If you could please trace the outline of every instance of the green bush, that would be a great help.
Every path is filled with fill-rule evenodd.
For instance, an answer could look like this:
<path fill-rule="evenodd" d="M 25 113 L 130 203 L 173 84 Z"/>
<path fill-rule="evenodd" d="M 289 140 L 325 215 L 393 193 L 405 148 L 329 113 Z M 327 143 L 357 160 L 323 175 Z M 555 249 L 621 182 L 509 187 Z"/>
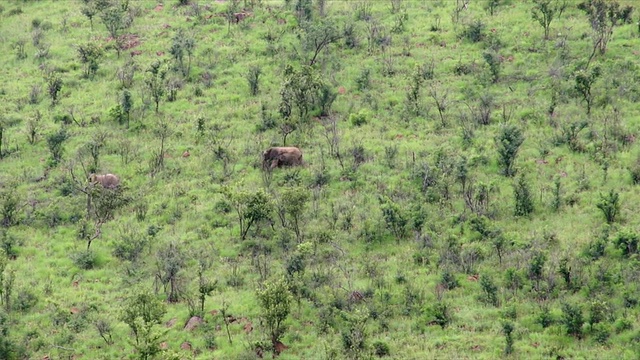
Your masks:
<path fill-rule="evenodd" d="M 593 334 L 594 339 L 598 344 L 603 345 L 607 344 L 608 341 L 611 334 L 611 330 L 609 324 L 599 323 L 592 326 L 591 330 L 592 336 Z"/>
<path fill-rule="evenodd" d="M 453 321 L 449 306 L 443 302 L 436 302 L 424 312 L 428 322 L 438 325 L 443 329 Z"/>
<path fill-rule="evenodd" d="M 23 289 L 18 292 L 15 300 L 13 306 L 17 311 L 25 312 L 29 310 L 35 306 L 38 302 L 38 296 L 31 290 L 27 289 Z"/>
<path fill-rule="evenodd" d="M 379 357 L 389 356 L 390 354 L 390 349 L 388 344 L 384 342 L 380 341 L 375 341 L 372 345 L 374 350 L 374 354 Z"/>
<path fill-rule="evenodd" d="M 473 43 L 481 42 L 485 37 L 485 31 L 486 27 L 485 23 L 480 20 L 475 20 L 467 25 L 463 31 L 461 35 L 462 38 L 465 38 Z"/>
<path fill-rule="evenodd" d="M 459 286 L 459 282 L 455 276 L 455 275 L 446 270 L 442 272 L 440 279 L 440 283 L 445 289 L 450 290 L 457 288 Z"/>
<path fill-rule="evenodd" d="M 369 121 L 370 113 L 365 110 L 361 110 L 357 113 L 353 113 L 349 115 L 349 122 L 354 126 L 359 127 L 368 123 Z"/>
<path fill-rule="evenodd" d="M 96 265 L 97 261 L 97 257 L 95 253 L 90 249 L 86 249 L 88 250 L 83 250 L 76 253 L 72 255 L 72 259 L 75 265 L 81 269 L 86 270 L 93 269 Z"/>
<path fill-rule="evenodd" d="M 640 239 L 639 235 L 633 231 L 629 229 L 625 229 L 617 233 L 612 241 L 617 249 L 621 250 L 623 255 L 627 256 L 638 253 L 638 246 Z"/>
<path fill-rule="evenodd" d="M 543 306 L 545 307 L 542 307 L 541 311 L 536 318 L 535 322 L 539 324 L 544 328 L 546 328 L 554 324 L 555 321 L 552 315 L 548 306 Z"/>
<path fill-rule="evenodd" d="M 565 328 L 567 334 L 581 339 L 583 333 L 582 328 L 584 321 L 582 312 L 581 308 L 577 305 L 572 305 L 565 302 L 562 306 L 562 316 L 561 321 Z"/>

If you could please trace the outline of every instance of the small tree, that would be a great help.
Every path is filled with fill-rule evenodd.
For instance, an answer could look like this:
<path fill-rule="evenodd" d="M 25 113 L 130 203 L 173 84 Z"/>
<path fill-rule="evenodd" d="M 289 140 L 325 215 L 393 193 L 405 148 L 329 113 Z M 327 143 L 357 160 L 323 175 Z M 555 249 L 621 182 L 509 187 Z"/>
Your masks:
<path fill-rule="evenodd" d="M 20 358 L 17 347 L 14 345 L 10 339 L 10 332 L 9 334 L 10 324 L 9 318 L 4 311 L 0 310 L 0 359 L 14 360 L 18 360 Z M 0 266 L 0 277 L 2 274 L 2 269 Z M 2 260 L 0 254 L 0 263 Z M 0 280 L 0 287 L 2 284 Z M 0 290 L 0 296 L 1 294 L 1 288 Z"/>
<path fill-rule="evenodd" d="M 364 359 L 367 351 L 367 341 L 368 335 L 366 329 L 366 323 L 370 315 L 369 311 L 365 308 L 360 309 L 360 308 L 351 313 L 343 312 L 342 316 L 345 321 L 345 327 L 342 333 L 342 341 L 343 349 L 348 358 L 353 359 Z"/>
<path fill-rule="evenodd" d="M 566 7 L 566 4 L 564 0 L 533 0 L 534 6 L 532 9 L 532 19 L 536 21 L 543 27 L 544 31 L 544 39 L 549 40 L 550 25 L 553 20 L 556 16 L 560 16 Z"/>
<path fill-rule="evenodd" d="M 586 103 L 587 109 L 587 115 L 590 115 L 591 109 L 594 99 L 592 92 L 592 88 L 594 84 L 601 74 L 600 68 L 596 66 L 591 71 L 583 70 L 578 71 L 575 77 L 575 89 L 582 98 L 582 100 Z"/>
<path fill-rule="evenodd" d="M 255 96 L 258 94 L 259 90 L 259 80 L 261 73 L 262 75 L 262 70 L 260 66 L 251 66 L 248 71 L 246 76 L 249 86 L 251 96 Z"/>
<path fill-rule="evenodd" d="M 77 46 L 78 57 L 84 68 L 84 76 L 87 78 L 93 78 L 99 68 L 99 62 L 103 55 L 103 50 L 100 46 L 93 42 L 90 42 L 85 44 Z"/>
<path fill-rule="evenodd" d="M 155 112 L 158 113 L 159 108 L 159 104 L 161 100 L 165 93 L 166 89 L 165 84 L 167 72 L 166 64 L 159 61 L 154 61 L 147 70 L 145 81 L 146 87 L 154 101 L 155 105 Z"/>
<path fill-rule="evenodd" d="M 502 0 L 487 0 L 485 7 L 487 11 L 492 16 L 494 16 L 497 11 L 498 7 L 499 7 L 504 4 Z"/>
<path fill-rule="evenodd" d="M 589 59 L 590 60 L 595 56 L 596 52 L 602 54 L 606 53 L 607 45 L 612 36 L 614 27 L 619 24 L 630 23 L 633 10 L 633 6 L 626 6 L 621 9 L 619 3 L 615 1 L 595 0 L 588 0 L 578 4 L 578 8 L 583 11 L 588 15 L 590 24 L 593 31 L 593 51 Z"/>
<path fill-rule="evenodd" d="M 90 23 L 90 28 L 93 32 L 93 19 L 98 12 L 98 10 L 94 2 L 87 2 L 81 9 L 81 13 L 84 15 L 89 19 Z"/>
<path fill-rule="evenodd" d="M 607 195 L 600 194 L 600 198 L 597 204 L 597 208 L 601 210 L 608 224 L 614 223 L 617 218 L 620 211 L 619 193 L 615 192 L 614 190 L 610 190 Z"/>
<path fill-rule="evenodd" d="M 292 297 L 288 285 L 284 279 L 280 279 L 265 284 L 263 289 L 257 291 L 257 297 L 262 310 L 262 316 L 275 353 L 278 350 L 276 346 L 280 341 L 286 329 L 284 324 L 290 312 L 291 301 Z"/>
<path fill-rule="evenodd" d="M 498 289 L 494 282 L 492 278 L 487 275 L 482 275 L 480 278 L 480 284 L 482 291 L 481 300 L 496 307 L 499 306 Z"/>
<path fill-rule="evenodd" d="M 56 72 L 52 72 L 47 75 L 45 79 L 47 84 L 48 93 L 51 99 L 51 105 L 52 107 L 56 105 L 58 101 L 58 97 L 63 85 L 63 81 Z"/>
<path fill-rule="evenodd" d="M 527 216 L 533 212 L 534 208 L 533 199 L 530 188 L 528 182 L 523 173 L 518 179 L 514 187 L 514 199 L 515 201 L 514 216 Z"/>
<path fill-rule="evenodd" d="M 391 231 L 395 238 L 397 243 L 406 236 L 406 233 L 408 220 L 404 213 L 401 209 L 399 205 L 394 202 L 386 196 L 381 196 L 379 199 L 380 207 L 387 229 Z"/>
<path fill-rule="evenodd" d="M 183 29 L 179 29 L 171 41 L 173 41 L 170 52 L 173 57 L 177 62 L 184 78 L 188 78 L 190 71 L 192 59 L 196 45 L 195 38 L 191 35 L 186 33 Z M 187 58 L 185 62 L 185 54 Z"/>
<path fill-rule="evenodd" d="M 133 19 L 127 11 L 121 6 L 114 5 L 105 8 L 100 14 L 100 17 L 108 32 L 112 39 L 114 40 L 118 58 L 122 49 L 122 39 L 121 35 L 123 31 L 129 28 L 133 24 Z"/>
<path fill-rule="evenodd" d="M 505 336 L 505 339 L 506 343 L 504 352 L 507 356 L 513 352 L 513 342 L 514 344 L 513 336 L 514 326 L 512 322 L 506 321 L 502 323 L 502 331 Z"/>
<path fill-rule="evenodd" d="M 180 272 L 185 266 L 185 258 L 180 245 L 171 242 L 163 247 L 157 252 L 157 272 L 156 277 L 163 285 L 167 294 L 167 301 L 171 303 L 178 302 L 181 288 L 179 276 Z"/>
<path fill-rule="evenodd" d="M 281 195 L 281 200 L 283 209 L 289 220 L 288 223 L 295 233 L 298 244 L 302 242 L 301 220 L 304 214 L 310 195 L 308 191 L 301 187 L 291 187 L 284 190 Z"/>
<path fill-rule="evenodd" d="M 205 276 L 205 272 L 211 267 L 212 263 L 207 257 L 203 256 L 198 258 L 198 296 L 200 304 L 200 313 L 204 314 L 205 301 L 207 296 L 211 296 L 211 293 L 217 288 L 218 280 L 212 281 Z"/>
<path fill-rule="evenodd" d="M 565 302 L 562 306 L 562 323 L 566 328 L 567 334 L 578 338 L 582 338 L 582 327 L 584 323 L 583 315 L 581 308 L 577 305 L 571 305 Z"/>
<path fill-rule="evenodd" d="M 529 263 L 528 271 L 528 275 L 530 279 L 536 282 L 536 290 L 540 289 L 539 288 L 539 283 L 542 279 L 544 274 L 544 266 L 546 262 L 547 258 L 545 254 L 539 251 L 537 251 L 532 258 Z"/>
<path fill-rule="evenodd" d="M 306 120 L 309 112 L 319 97 L 323 82 L 318 72 L 312 67 L 303 65 L 299 70 L 290 65 L 286 65 L 284 72 L 284 80 L 280 89 L 281 100 L 279 108 L 279 112 L 284 119 L 290 118 L 295 107 L 298 111 L 298 119 L 302 121 Z"/>
<path fill-rule="evenodd" d="M 64 126 L 57 131 L 47 136 L 47 145 L 51 154 L 50 164 L 55 167 L 62 159 L 64 151 L 64 143 L 69 137 L 69 136 Z"/>
<path fill-rule="evenodd" d="M 308 65 L 313 66 L 316 62 L 318 57 L 322 51 L 332 44 L 335 43 L 341 39 L 342 35 L 337 26 L 329 18 L 325 18 L 318 22 L 303 22 L 302 25 L 303 32 L 300 38 L 302 50 L 307 53 L 308 61 Z"/>
<path fill-rule="evenodd" d="M 126 117 L 126 120 L 127 128 L 129 128 L 130 122 L 130 114 L 133 107 L 133 98 L 131 93 L 128 89 L 124 89 L 120 97 L 120 104 L 119 104 L 124 116 Z"/>
<path fill-rule="evenodd" d="M 41 126 L 42 115 L 40 111 L 36 110 L 34 116 L 30 117 L 26 124 L 28 141 L 31 145 L 35 144 L 39 137 L 42 125 Z M 0 131 L 3 127 L 1 121 L 0 123 Z M 0 158 L 2 155 L 1 148 L 0 150 Z M 0 136 L 0 146 L 2 140 Z"/>
<path fill-rule="evenodd" d="M 492 51 L 487 52 L 483 53 L 483 57 L 488 66 L 490 71 L 491 81 L 493 83 L 497 83 L 500 75 L 501 63 L 500 58 L 498 54 Z"/>
<path fill-rule="evenodd" d="M 88 198 L 88 205 L 89 219 L 93 220 L 93 232 L 87 232 L 83 239 L 87 241 L 87 250 L 89 250 L 91 243 L 101 235 L 101 227 L 109 221 L 113 220 L 117 211 L 128 204 L 130 200 L 126 193 L 126 188 L 121 185 L 113 189 L 91 184 L 86 190 Z"/>
<path fill-rule="evenodd" d="M 252 226 L 263 220 L 270 219 L 271 207 L 270 199 L 264 191 L 260 190 L 252 193 L 242 190 L 233 191 L 225 186 L 223 193 L 227 199 L 235 209 L 237 214 L 240 228 L 240 236 L 243 241 L 246 237 L 248 232 Z"/>
<path fill-rule="evenodd" d="M 420 65 L 416 65 L 416 66 L 410 79 L 409 89 L 407 93 L 407 103 L 409 111 L 416 116 L 420 115 L 421 111 L 420 98 L 421 100 L 421 89 L 424 82 L 424 78 L 422 74 L 422 70 Z"/>
<path fill-rule="evenodd" d="M 168 331 L 158 329 L 166 310 L 165 304 L 148 292 L 143 292 L 129 298 L 126 302 L 120 318 L 123 322 L 129 326 L 135 338 L 134 346 L 137 351 L 137 357 L 141 360 L 146 360 L 154 358 L 161 351 L 159 339 Z"/>
<path fill-rule="evenodd" d="M 513 166 L 515 159 L 520 148 L 525 139 L 521 129 L 514 125 L 506 125 L 501 128 L 500 133 L 496 139 L 496 142 L 498 154 L 498 163 L 501 167 L 503 176 L 512 177 L 516 172 Z"/>
<path fill-rule="evenodd" d="M 158 152 L 154 156 L 152 160 L 151 167 L 151 173 L 154 175 L 159 171 L 164 168 L 164 161 L 166 144 L 169 138 L 173 135 L 173 131 L 166 120 L 161 120 L 153 130 L 154 135 L 157 137 L 160 142 Z"/>

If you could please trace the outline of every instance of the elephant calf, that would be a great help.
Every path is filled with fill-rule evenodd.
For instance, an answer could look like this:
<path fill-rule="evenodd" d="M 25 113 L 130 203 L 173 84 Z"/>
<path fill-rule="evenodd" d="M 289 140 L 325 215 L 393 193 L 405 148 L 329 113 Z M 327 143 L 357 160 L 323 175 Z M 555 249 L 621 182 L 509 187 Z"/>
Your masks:
<path fill-rule="evenodd" d="M 302 153 L 300 149 L 296 147 L 273 147 L 268 149 L 263 152 L 263 167 L 265 168 L 272 169 L 277 167 L 288 166 L 297 166 L 302 165 Z"/>
<path fill-rule="evenodd" d="M 103 187 L 109 189 L 113 189 L 118 187 L 120 180 L 116 175 L 112 174 L 97 175 L 92 173 L 89 177 L 89 182 L 92 184 L 99 184 Z"/>

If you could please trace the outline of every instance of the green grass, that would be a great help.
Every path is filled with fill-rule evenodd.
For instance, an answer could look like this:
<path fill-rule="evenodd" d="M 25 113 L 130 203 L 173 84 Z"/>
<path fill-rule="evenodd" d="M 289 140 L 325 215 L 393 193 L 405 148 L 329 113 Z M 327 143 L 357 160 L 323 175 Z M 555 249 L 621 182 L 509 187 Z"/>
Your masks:
<path fill-rule="evenodd" d="M 640 124 L 637 50 L 640 40 L 636 23 L 617 26 L 607 51 L 592 61 L 604 71 L 593 87 L 595 99 L 591 116 L 575 91 L 575 70 L 584 65 L 592 49 L 588 19 L 573 3 L 551 24 L 550 40 L 543 40 L 543 29 L 531 19 L 532 2 L 506 1 L 492 18 L 484 9 L 484 2 L 472 2 L 453 23 L 454 1 L 403 1 L 408 15 L 404 32 L 392 33 L 398 14 L 391 14 L 389 1 L 326 1 L 326 12 L 342 32 L 343 24 L 353 23 L 360 44 L 350 49 L 341 40 L 320 55 L 314 69 L 337 96 L 330 113 L 336 120 L 342 161 L 329 155 L 329 143 L 317 112 L 287 138 L 287 144 L 302 148 L 306 165 L 302 168 L 276 170 L 267 189 L 259 166 L 262 150 L 283 143 L 278 127 L 259 133 L 263 109 L 277 122 L 285 66 L 305 63 L 298 36 L 304 33 L 292 5 L 279 1 L 243 2 L 251 16 L 230 28 L 222 15 L 230 2 L 201 2 L 202 19 L 195 17 L 192 5 L 178 6 L 176 2 L 131 1 L 136 20 L 124 33 L 136 35 L 140 44 L 117 55 L 98 15 L 91 27 L 81 11 L 83 1 L 10 1 L 0 4 L 0 119 L 3 125 L 0 193 L 18 196 L 17 220 L 5 230 L 19 240 L 16 259 L 9 260 L 4 275 L 16 271 L 7 324 L 10 342 L 24 348 L 26 358 L 65 358 L 74 355 L 98 359 L 135 358 L 130 330 L 119 318 L 127 297 L 147 289 L 166 301 L 165 289 L 156 283 L 158 250 L 170 242 L 178 243 L 185 260 L 179 275 L 181 301 L 169 304 L 158 328 L 167 331 L 157 340 L 168 345 L 158 358 L 253 359 L 256 342 L 270 343 L 255 292 L 264 282 L 282 276 L 296 250 L 296 239 L 273 212 L 273 227 L 264 221 L 241 242 L 236 212 L 224 212 L 223 186 L 251 191 L 264 189 L 277 204 L 283 185 L 297 177 L 310 198 L 301 217 L 304 242 L 313 243 L 301 281 L 307 287 L 308 299 L 293 301 L 282 342 L 288 346 L 281 359 L 345 358 L 341 335 L 348 328 L 344 315 L 367 309 L 365 359 L 372 355 L 374 341 L 384 341 L 395 359 L 596 358 L 637 358 L 637 304 L 626 308 L 622 296 L 638 297 L 636 252 L 626 258 L 612 241 L 621 228 L 637 231 L 638 197 L 629 172 L 639 154 L 635 140 Z M 99 172 L 118 174 L 133 200 L 102 227 L 101 235 L 91 245 L 96 261 L 92 270 L 81 270 L 73 260 L 87 245 L 76 237 L 80 220 L 85 216 L 86 198 L 78 189 L 63 197 L 63 185 L 71 167 L 84 180 L 80 162 L 89 163 L 79 150 L 101 131 L 107 138 L 100 155 Z M 172 39 L 179 28 L 192 35 L 196 45 L 189 78 L 169 69 L 168 76 L 183 81 L 175 101 L 161 100 L 158 114 L 144 85 L 145 71 L 154 60 L 171 60 Z M 526 137 L 514 163 L 518 173 L 527 176 L 535 207 L 530 217 L 514 218 L 513 178 L 500 176 L 495 140 L 503 123 L 519 125 Z M 490 240 L 482 240 L 469 224 L 474 213 L 466 206 L 456 168 L 464 156 L 468 162 L 468 184 L 489 184 L 489 224 L 505 236 L 507 247 L 500 263 Z M 586 322 L 591 300 L 605 300 L 609 307 L 605 324 L 613 329 L 606 345 L 598 344 L 589 325 L 583 325 L 583 339 L 569 337 L 560 321 L 562 303 L 580 304 Z M 219 286 L 206 301 L 204 318 L 215 339 L 215 349 L 207 349 L 204 326 L 189 333 L 182 328 L 190 318 L 187 299 L 196 297 L 198 260 L 206 255 L 213 261 L 205 275 Z M 386 227 L 378 196 L 384 194 L 398 204 L 410 227 L 417 204 L 426 212 L 420 235 L 409 229 L 406 238 L 398 241 Z M 620 219 L 611 226 L 603 257 L 591 260 L 582 251 L 600 235 L 606 220 L 596 204 L 611 188 L 620 194 Z M 475 19 L 485 23 L 485 35 L 500 39 L 500 74 L 493 85 L 483 55 L 490 40 L 473 43 L 460 36 Z M 117 72 L 130 60 L 137 66 L 130 89 L 134 102 L 129 129 L 110 118 L 109 111 L 118 104 L 122 88 Z M 71 114 L 80 122 L 65 125 L 70 137 L 64 144 L 63 162 L 48 170 L 47 136 L 61 128 L 53 117 Z M 149 243 L 135 263 L 120 260 L 112 253 L 126 227 L 148 237 Z M 415 67 L 434 63 L 434 78 L 424 80 L 420 94 L 420 113 L 407 112 L 406 101 Z M 75 46 L 91 42 L 105 47 L 94 79 L 85 79 Z M 443 329 L 429 324 L 423 313 L 440 297 L 450 307 L 451 323 Z M 575 152 L 558 140 L 568 123 L 585 120 L 590 124 L 577 135 L 582 152 Z M 164 168 L 152 175 L 150 165 L 161 145 L 154 129 L 164 121 L 172 131 L 165 144 Z M 490 275 L 498 288 L 499 307 L 478 300 L 483 290 L 473 274 Z M 515 309 L 514 354 L 506 357 L 502 321 L 506 309 Z M 51 106 L 42 69 L 56 71 L 64 82 L 57 105 Z M 538 250 L 546 255 L 540 292 L 528 277 L 530 259 Z M 33 41 L 34 19 L 41 20 L 42 42 L 50 45 L 48 58 L 37 59 Z M 489 125 L 479 125 L 474 121 L 481 96 L 492 97 Z M 386 47 L 368 45 L 367 36 L 373 23 L 392 39 Z M 523 275 L 523 287 L 515 292 L 507 288 L 504 272 L 511 267 Z M 258 96 L 250 96 L 246 75 L 251 66 L 261 67 Z M 437 287 L 444 269 L 459 279 L 460 287 L 440 293 Z M 110 320 L 114 344 L 108 346 L 93 325 L 98 319 Z M 578 288 L 567 289 L 558 268 L 566 256 Z M 38 111 L 42 115 L 36 143 L 28 143 L 28 124 Z M 544 329 L 536 320 L 543 304 L 549 307 L 555 323 Z M 230 325 L 231 344 L 219 312 L 223 305 L 239 320 Z M 558 212 L 552 210 L 555 178 L 560 178 L 563 203 Z M 352 171 L 352 148 L 363 147 L 365 162 Z M 356 20 L 355 13 L 369 3 L 373 21 Z M 359 90 L 357 80 L 365 69 L 371 70 L 368 89 Z M 348 116 L 365 110 L 367 123 L 354 127 Z M 630 319 L 632 327 L 617 334 L 612 325 L 618 319 Z M 214 153 L 219 145 L 231 155 L 227 169 Z M 434 183 L 423 191 L 421 173 L 427 164 Z M 460 258 L 446 252 L 449 238 L 459 243 Z M 354 290 L 366 294 L 365 302 L 350 304 L 348 298 Z M 24 39 L 26 59 L 18 59 L 13 44 Z M 443 125 L 432 94 L 446 102 Z M 198 139 L 197 118 L 205 118 L 206 135 Z M 326 186 L 313 187 L 319 173 L 329 177 Z M 140 222 L 134 210 L 144 203 L 149 208 Z M 555 112 L 548 115 L 553 90 L 558 92 Z M 41 88 L 35 104 L 28 101 L 34 85 Z M 388 159 L 384 149 L 398 148 L 394 160 Z M 71 308 L 88 309 L 85 317 L 71 313 Z M 414 260 L 415 253 L 428 259 L 422 266 Z M 179 348 L 184 341 L 192 345 L 193 353 Z M 330 322 L 326 332 L 319 331 L 321 321 Z M 313 18 L 318 20 L 318 2 L 314 2 Z M 30 295 L 36 302 L 22 311 Z M 254 326 L 249 334 L 243 328 L 248 321 Z M 440 31 L 430 31 L 439 17 Z M 173 318 L 177 322 L 168 329 L 164 324 Z M 333 316 L 321 315 L 333 307 Z M 468 74 L 455 74 L 463 66 Z M 270 43 L 267 36 L 281 36 Z"/>

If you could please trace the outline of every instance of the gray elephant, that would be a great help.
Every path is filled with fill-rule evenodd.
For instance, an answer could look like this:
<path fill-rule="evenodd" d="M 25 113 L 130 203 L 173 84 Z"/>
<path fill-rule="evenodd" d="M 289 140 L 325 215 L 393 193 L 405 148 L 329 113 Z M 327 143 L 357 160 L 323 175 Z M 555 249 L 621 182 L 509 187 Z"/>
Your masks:
<path fill-rule="evenodd" d="M 103 188 L 112 189 L 117 188 L 120 183 L 120 179 L 116 175 L 112 174 L 97 175 L 93 173 L 89 175 L 89 182 L 92 184 L 100 184 Z"/>
<path fill-rule="evenodd" d="M 272 169 L 277 167 L 288 166 L 297 166 L 302 165 L 302 153 L 300 149 L 296 147 L 273 147 L 268 149 L 263 152 L 263 167 L 266 169 Z"/>

